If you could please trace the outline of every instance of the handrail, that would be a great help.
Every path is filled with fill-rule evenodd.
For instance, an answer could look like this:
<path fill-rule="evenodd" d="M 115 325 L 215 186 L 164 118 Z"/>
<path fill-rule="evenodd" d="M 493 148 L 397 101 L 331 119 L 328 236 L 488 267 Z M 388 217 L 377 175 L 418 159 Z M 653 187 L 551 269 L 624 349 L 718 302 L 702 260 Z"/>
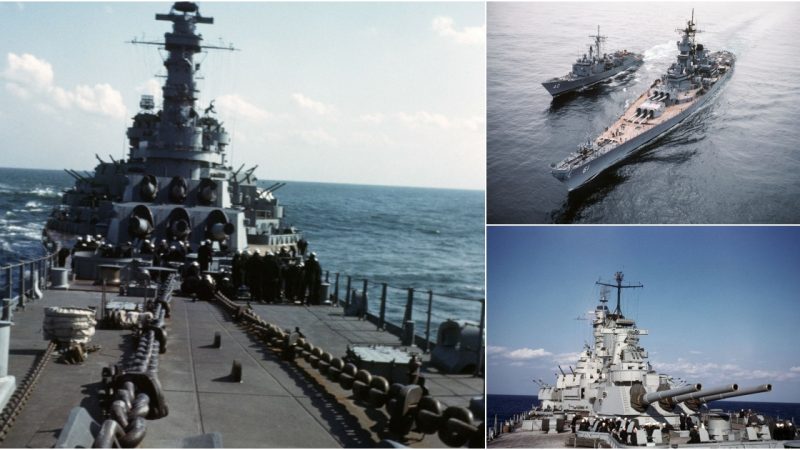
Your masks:
<path fill-rule="evenodd" d="M 0 275 L 4 278 L 3 285 L 0 285 L 0 297 L 7 298 L 12 300 L 18 298 L 17 306 L 24 307 L 26 298 L 38 298 L 35 289 L 38 288 L 46 291 L 51 269 L 55 266 L 55 261 L 57 257 L 57 252 L 51 252 L 43 256 L 27 260 L 23 260 L 0 267 Z M 7 308 L 3 308 L 2 316 L 4 320 L 8 315 Z M 28 294 L 28 288 L 35 292 Z M 17 270 L 18 274 L 15 278 L 14 272 Z M 33 278 L 36 273 L 37 279 Z"/>

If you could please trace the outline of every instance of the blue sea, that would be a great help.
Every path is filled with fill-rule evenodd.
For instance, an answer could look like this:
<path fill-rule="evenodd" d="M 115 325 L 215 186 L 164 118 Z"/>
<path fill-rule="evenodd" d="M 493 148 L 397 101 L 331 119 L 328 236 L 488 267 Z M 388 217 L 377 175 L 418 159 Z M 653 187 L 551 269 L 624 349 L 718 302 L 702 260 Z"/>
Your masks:
<path fill-rule="evenodd" d="M 337 272 L 342 273 L 340 295 L 344 295 L 345 275 L 353 276 L 353 287 L 361 290 L 365 278 L 370 280 L 369 295 L 372 310 L 377 312 L 377 300 L 380 293 L 378 282 L 390 283 L 387 315 L 394 318 L 401 317 L 407 292 L 399 288 L 413 287 L 419 291 L 415 296 L 414 313 L 418 335 L 424 322 L 429 290 L 433 291 L 433 337 L 438 323 L 448 318 L 458 318 L 479 321 L 480 302 L 456 300 L 455 298 L 484 299 L 484 192 L 477 191 L 294 182 L 290 182 L 275 194 L 285 206 L 285 214 L 291 224 L 304 231 L 311 250 L 318 254 L 324 271 Z M 72 177 L 61 171 L 0 168 L 0 265 L 42 255 L 41 232 L 53 206 L 59 204 L 61 192 L 72 185 Z M 265 187 L 273 182 L 263 181 Z"/>
<path fill-rule="evenodd" d="M 800 81 L 800 56 L 796 28 L 800 20 L 800 5 L 796 2 L 767 3 L 595 2 L 489 2 L 487 8 L 487 210 L 488 223 L 800 223 L 800 126 Z M 606 171 L 584 189 L 568 194 L 564 185 L 549 174 L 549 164 L 562 160 L 583 142 L 598 135 L 676 59 L 678 34 L 674 30 L 685 25 L 693 11 L 698 27 L 697 41 L 710 50 L 727 49 L 738 55 L 735 70 L 716 98 L 677 128 L 617 166 Z M 644 54 L 644 65 L 631 75 L 622 76 L 577 95 L 554 101 L 540 82 L 570 72 L 572 63 L 585 52 L 599 24 L 602 35 L 607 35 L 606 50 L 626 49 Z"/>
<path fill-rule="evenodd" d="M 537 396 L 507 395 L 489 394 L 487 400 L 487 422 L 491 427 L 497 415 L 498 424 L 516 414 L 530 410 L 535 405 L 539 404 Z M 794 403 L 756 402 L 734 401 L 716 401 L 710 403 L 710 408 L 717 408 L 727 411 L 735 411 L 751 409 L 772 417 L 783 419 L 800 419 L 800 404 Z"/>

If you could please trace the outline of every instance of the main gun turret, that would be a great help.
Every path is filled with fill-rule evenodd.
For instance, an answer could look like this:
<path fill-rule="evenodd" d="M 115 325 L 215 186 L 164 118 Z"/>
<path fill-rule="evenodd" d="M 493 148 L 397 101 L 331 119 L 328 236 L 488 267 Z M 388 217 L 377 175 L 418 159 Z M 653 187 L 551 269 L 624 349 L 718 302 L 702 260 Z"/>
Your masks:
<path fill-rule="evenodd" d="M 631 407 L 640 412 L 644 412 L 651 403 L 662 400 L 666 400 L 678 396 L 699 391 L 702 387 L 700 383 L 671 389 L 649 393 L 645 393 L 644 388 L 641 384 L 635 384 L 631 389 Z"/>

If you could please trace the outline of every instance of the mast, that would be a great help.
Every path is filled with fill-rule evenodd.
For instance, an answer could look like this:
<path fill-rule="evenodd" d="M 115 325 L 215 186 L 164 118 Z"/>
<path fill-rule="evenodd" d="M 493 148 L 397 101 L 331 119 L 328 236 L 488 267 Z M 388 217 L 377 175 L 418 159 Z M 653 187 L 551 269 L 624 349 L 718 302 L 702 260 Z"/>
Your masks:
<path fill-rule="evenodd" d="M 153 159 L 188 160 L 195 160 L 192 154 L 203 150 L 203 127 L 195 105 L 199 92 L 196 82 L 196 76 L 200 69 L 200 64 L 193 61 L 196 54 L 209 49 L 228 50 L 238 50 L 231 46 L 227 47 L 203 45 L 203 36 L 196 31 L 197 24 L 214 24 L 214 18 L 202 16 L 197 5 L 192 2 L 175 2 L 167 14 L 155 14 L 155 20 L 172 22 L 172 31 L 164 33 L 164 42 L 133 40 L 129 43 L 137 44 L 154 45 L 165 49 L 167 53 L 164 63 L 167 72 L 162 90 L 163 96 L 163 104 L 157 124 L 156 142 L 149 142 L 147 148 L 135 149 L 135 156 L 149 161 Z M 145 111 L 153 109 L 152 99 L 143 99 L 140 105 Z M 213 159 L 213 163 L 222 164 L 222 155 L 216 157 L 203 157 L 198 159 L 206 160 Z"/>
<path fill-rule="evenodd" d="M 598 25 L 597 31 L 597 35 L 591 35 L 588 37 L 594 38 L 595 42 L 596 53 L 596 57 L 600 58 L 599 57 L 601 53 L 601 42 L 603 42 L 607 40 L 607 36 L 602 36 L 600 33 L 600 26 Z"/>
<path fill-rule="evenodd" d="M 603 282 L 597 281 L 596 284 L 611 287 L 617 289 L 617 300 L 616 307 L 613 314 L 617 315 L 619 317 L 623 317 L 621 310 L 621 293 L 622 289 L 631 288 L 643 288 L 643 284 L 629 285 L 623 285 L 622 282 L 624 277 L 623 273 L 619 271 L 615 273 L 615 278 L 616 284 L 605 283 Z"/>

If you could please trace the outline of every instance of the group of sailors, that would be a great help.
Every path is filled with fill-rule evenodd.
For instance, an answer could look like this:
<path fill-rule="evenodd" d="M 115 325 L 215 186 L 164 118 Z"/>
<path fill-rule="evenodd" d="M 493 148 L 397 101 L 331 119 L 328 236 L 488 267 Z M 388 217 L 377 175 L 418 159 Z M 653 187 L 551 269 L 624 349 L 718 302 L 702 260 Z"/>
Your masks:
<path fill-rule="evenodd" d="M 671 426 L 656 422 L 649 422 L 641 425 L 637 419 L 623 419 L 620 417 L 612 418 L 594 419 L 591 423 L 589 419 L 576 414 L 573 418 L 571 427 L 574 434 L 577 431 L 591 431 L 611 434 L 612 437 L 622 444 L 635 446 L 640 445 L 645 445 L 645 442 L 638 442 L 638 437 L 637 432 L 642 429 L 645 433 L 647 442 L 653 442 L 653 434 L 655 430 L 668 431 Z"/>
<path fill-rule="evenodd" d="M 262 302 L 300 301 L 317 304 L 326 299 L 321 299 L 322 268 L 314 252 L 305 258 L 308 242 L 301 238 L 294 246 L 281 248 L 279 252 L 266 251 L 263 255 L 260 250 L 248 251 L 237 251 L 232 260 L 230 279 L 236 292 L 243 290 L 249 291 L 251 300 Z M 137 242 L 138 246 L 128 242 L 118 245 L 108 244 L 101 235 L 78 237 L 72 249 L 62 248 L 58 254 L 59 266 L 64 267 L 68 257 L 77 252 L 89 251 L 103 257 L 113 258 L 152 257 L 153 266 L 169 267 L 185 264 L 189 254 L 194 252 L 189 241 L 161 239 L 156 245 L 153 241 L 145 239 Z M 203 240 L 196 249 L 197 257 L 196 261 L 198 276 L 209 270 L 213 262 L 215 249 L 212 240 Z"/>
<path fill-rule="evenodd" d="M 767 420 L 771 423 L 769 427 L 772 439 L 777 440 L 793 440 L 796 438 L 797 430 L 795 425 L 792 420 Z M 738 413 L 739 424 L 740 423 L 746 424 L 746 426 L 758 426 L 766 422 L 765 421 L 764 417 L 755 412 L 750 409 L 741 409 Z"/>
<path fill-rule="evenodd" d="M 791 420 L 785 420 L 783 421 L 776 421 L 773 426 L 771 432 L 773 439 L 778 440 L 794 440 L 797 434 L 797 430 L 794 424 Z"/>
<path fill-rule="evenodd" d="M 315 253 L 311 252 L 307 259 L 303 257 L 307 246 L 298 244 L 300 256 L 283 246 L 277 254 L 267 250 L 263 256 L 260 251 L 237 251 L 232 260 L 232 281 L 234 286 L 240 290 L 245 286 L 249 292 L 251 301 L 270 303 L 288 301 L 300 301 L 312 304 L 318 304 L 325 299 L 321 298 L 322 269 Z"/>

